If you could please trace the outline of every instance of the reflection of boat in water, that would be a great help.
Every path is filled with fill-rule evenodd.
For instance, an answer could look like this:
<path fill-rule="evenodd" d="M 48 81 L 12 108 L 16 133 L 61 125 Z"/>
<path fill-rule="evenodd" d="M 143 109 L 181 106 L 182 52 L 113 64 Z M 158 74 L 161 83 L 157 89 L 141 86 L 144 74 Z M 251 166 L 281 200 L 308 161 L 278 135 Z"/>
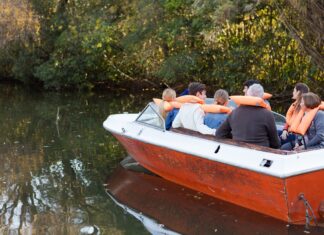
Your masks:
<path fill-rule="evenodd" d="M 136 114 L 118 114 L 109 116 L 103 126 L 115 136 L 133 158 L 146 168 L 168 180 L 187 187 L 276 218 L 291 223 L 301 224 L 323 219 L 324 215 L 324 189 L 323 185 L 324 171 L 324 149 L 313 150 L 293 151 L 289 152 L 281 150 L 277 150 L 234 141 L 217 139 L 212 136 L 205 136 L 195 132 L 186 130 L 179 130 L 165 131 L 164 122 L 157 113 L 153 104 L 149 104 L 140 115 Z"/>
<path fill-rule="evenodd" d="M 174 232 L 182 234 L 272 234 L 278 235 L 285 234 L 304 234 L 304 226 L 287 226 L 284 222 L 234 205 L 198 192 L 188 189 L 156 176 L 140 172 L 136 172 L 119 167 L 111 176 L 107 182 L 107 192 L 112 197 L 116 204 L 143 223 L 152 234 L 174 234 Z M 317 228 L 311 228 L 311 234 L 319 234 L 324 231 Z"/>

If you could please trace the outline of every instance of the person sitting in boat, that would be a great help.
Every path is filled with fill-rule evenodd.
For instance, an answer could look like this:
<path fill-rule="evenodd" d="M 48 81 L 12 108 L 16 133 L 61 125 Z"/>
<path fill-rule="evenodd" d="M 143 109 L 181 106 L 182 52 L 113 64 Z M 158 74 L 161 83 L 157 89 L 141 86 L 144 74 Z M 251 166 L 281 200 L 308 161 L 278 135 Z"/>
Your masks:
<path fill-rule="evenodd" d="M 216 133 L 216 137 L 227 138 L 231 138 L 235 140 L 273 148 L 280 148 L 280 143 L 279 138 L 277 134 L 277 131 L 273 114 L 265 108 L 263 108 L 267 105 L 263 102 L 265 106 L 259 106 L 260 101 L 263 101 L 263 97 L 264 93 L 263 87 L 259 84 L 255 84 L 250 86 L 247 92 L 247 96 L 242 96 L 244 99 L 236 101 L 239 103 L 239 107 L 233 110 L 222 125 L 218 128 Z"/>
<path fill-rule="evenodd" d="M 211 128 L 217 129 L 226 119 L 228 115 L 228 113 L 215 113 L 209 112 L 208 114 L 207 112 L 204 118 L 204 124 Z M 214 95 L 214 104 L 216 105 L 227 106 L 229 102 L 229 96 L 227 91 L 222 89 L 220 89 L 216 91 Z"/>
<path fill-rule="evenodd" d="M 243 84 L 243 92 L 246 97 L 247 94 L 247 90 L 248 92 L 249 87 L 255 84 L 259 84 L 261 83 L 257 80 L 252 79 L 245 81 Z"/>
<path fill-rule="evenodd" d="M 169 112 L 168 113 L 165 119 L 165 126 L 166 130 L 169 130 L 172 126 L 172 124 L 175 118 L 179 111 L 179 108 L 174 108 Z M 187 87 L 179 96 L 188 95 L 189 95 L 189 91 Z"/>
<path fill-rule="evenodd" d="M 167 88 L 163 91 L 162 96 L 162 101 L 158 106 L 158 108 L 159 112 L 165 120 L 168 113 L 164 107 L 164 102 L 170 102 L 175 100 L 176 98 L 176 91 L 171 88 Z"/>
<path fill-rule="evenodd" d="M 179 108 L 174 108 L 169 112 L 168 113 L 165 120 L 165 124 L 166 130 L 169 130 L 172 126 L 172 124 L 179 111 Z M 182 96 L 189 95 L 189 89 L 191 82 L 188 87 L 188 88 L 185 89 L 179 96 L 179 97 Z"/>
<path fill-rule="evenodd" d="M 251 79 L 246 81 L 243 84 L 243 92 L 246 97 L 247 94 L 247 90 L 248 92 L 249 87 L 255 84 L 259 84 L 261 85 L 261 84 L 258 80 Z M 263 98 L 268 105 L 270 106 L 270 102 L 267 100 L 273 96 L 269 93 L 264 93 Z"/>
<path fill-rule="evenodd" d="M 284 144 L 280 149 L 287 150 L 298 150 L 305 149 L 305 143 L 307 148 L 324 148 L 324 112 L 318 108 L 324 109 L 321 105 L 321 100 L 319 96 L 311 92 L 303 93 L 300 105 L 301 107 L 299 112 L 296 116 L 292 124 L 290 130 L 304 137 L 302 141 L 297 138 L 297 139 L 291 142 Z"/>
<path fill-rule="evenodd" d="M 279 135 L 281 137 L 282 143 L 283 144 L 294 141 L 295 137 L 295 135 L 291 134 L 289 136 L 289 128 L 291 125 L 293 121 L 301 109 L 301 107 L 302 95 L 309 92 L 309 88 L 306 84 L 302 83 L 297 83 L 293 89 L 292 98 L 292 99 L 296 101 L 291 105 L 286 114 L 286 123 L 281 134 L 280 132 Z"/>
<path fill-rule="evenodd" d="M 186 102 L 188 103 L 183 103 L 181 107 L 172 124 L 172 127 L 175 128 L 184 127 L 184 128 L 200 132 L 202 134 L 215 135 L 216 129 L 210 128 L 204 124 L 204 119 L 205 113 L 201 106 L 198 102 Z M 206 98 L 206 87 L 204 84 L 197 82 L 192 82 L 189 86 L 189 95 L 195 96 L 199 98 L 199 100 L 204 101 Z"/>

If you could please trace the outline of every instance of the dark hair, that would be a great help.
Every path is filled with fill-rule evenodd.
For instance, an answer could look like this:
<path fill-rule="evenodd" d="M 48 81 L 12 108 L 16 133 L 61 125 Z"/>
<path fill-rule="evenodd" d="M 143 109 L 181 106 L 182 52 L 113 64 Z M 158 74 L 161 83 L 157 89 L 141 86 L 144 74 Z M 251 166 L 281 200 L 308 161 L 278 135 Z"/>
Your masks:
<path fill-rule="evenodd" d="M 311 92 L 307 92 L 309 93 L 305 93 L 302 95 L 303 101 L 304 99 L 304 104 L 306 107 L 307 108 L 313 109 L 317 107 L 321 104 L 321 100 L 319 96 Z"/>
<path fill-rule="evenodd" d="M 296 112 L 299 112 L 300 108 L 301 108 L 300 105 L 302 99 L 302 95 L 309 92 L 309 88 L 306 84 L 302 83 L 297 83 L 295 86 L 296 91 L 299 91 L 299 95 L 296 100 Z"/>
<path fill-rule="evenodd" d="M 251 79 L 246 81 L 243 83 L 243 86 L 245 86 L 249 88 L 250 86 L 256 84 L 260 84 L 260 82 L 256 80 Z"/>
<path fill-rule="evenodd" d="M 196 95 L 197 92 L 201 92 L 205 90 L 206 90 L 206 88 L 205 84 L 204 84 L 197 82 L 194 82 L 190 83 L 188 88 L 189 90 L 189 95 Z"/>
<path fill-rule="evenodd" d="M 295 86 L 295 87 L 298 92 L 299 90 L 301 94 L 307 93 L 309 92 L 309 88 L 306 84 L 302 83 L 297 83 Z"/>

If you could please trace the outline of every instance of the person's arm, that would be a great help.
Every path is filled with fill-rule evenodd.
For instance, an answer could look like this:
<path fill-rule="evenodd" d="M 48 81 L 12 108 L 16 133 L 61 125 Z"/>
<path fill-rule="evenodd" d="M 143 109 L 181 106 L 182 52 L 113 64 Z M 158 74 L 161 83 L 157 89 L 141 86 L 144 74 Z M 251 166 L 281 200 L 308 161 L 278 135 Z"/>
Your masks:
<path fill-rule="evenodd" d="M 230 124 L 229 119 L 231 115 L 231 113 L 217 130 L 216 133 L 216 137 L 225 138 L 232 138 L 232 134 L 231 133 L 232 129 Z"/>
<path fill-rule="evenodd" d="M 324 142 L 324 114 L 318 113 L 315 117 L 313 122 L 315 126 L 316 133 L 314 137 L 311 139 L 309 141 L 306 145 L 307 147 L 311 147 L 319 144 L 322 142 Z"/>
<path fill-rule="evenodd" d="M 280 148 L 281 144 L 280 145 L 280 140 L 278 136 L 277 130 L 274 117 L 272 113 L 270 111 L 268 114 L 268 125 L 267 123 L 268 129 L 268 134 L 270 145 L 271 148 L 275 148 L 276 149 Z"/>
<path fill-rule="evenodd" d="M 197 107 L 194 112 L 193 115 L 194 115 L 193 120 L 194 118 L 194 122 L 199 133 L 204 134 L 215 135 L 216 129 L 209 128 L 209 127 L 204 124 L 204 118 L 205 114 L 201 107 Z"/>

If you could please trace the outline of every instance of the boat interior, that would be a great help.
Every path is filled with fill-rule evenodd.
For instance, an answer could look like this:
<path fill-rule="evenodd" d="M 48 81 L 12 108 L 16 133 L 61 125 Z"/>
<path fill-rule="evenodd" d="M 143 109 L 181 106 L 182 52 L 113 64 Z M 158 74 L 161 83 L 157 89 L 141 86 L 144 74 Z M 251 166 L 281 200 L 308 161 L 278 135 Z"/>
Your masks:
<path fill-rule="evenodd" d="M 158 111 L 157 106 L 151 101 L 143 110 L 138 116 L 135 121 L 139 123 L 143 124 L 162 131 L 169 131 L 181 134 L 193 136 L 204 139 L 214 141 L 221 143 L 232 145 L 243 147 L 250 149 L 278 154 L 283 155 L 289 155 L 309 151 L 314 151 L 314 149 L 309 149 L 288 151 L 284 150 L 276 149 L 271 148 L 243 142 L 230 139 L 216 138 L 218 137 L 213 136 L 200 134 L 199 132 L 183 128 L 172 128 L 169 130 L 165 130 L 165 120 L 161 116 Z M 277 128 L 278 131 L 282 129 L 286 121 L 284 116 L 278 113 L 272 111 L 274 116 Z"/>

